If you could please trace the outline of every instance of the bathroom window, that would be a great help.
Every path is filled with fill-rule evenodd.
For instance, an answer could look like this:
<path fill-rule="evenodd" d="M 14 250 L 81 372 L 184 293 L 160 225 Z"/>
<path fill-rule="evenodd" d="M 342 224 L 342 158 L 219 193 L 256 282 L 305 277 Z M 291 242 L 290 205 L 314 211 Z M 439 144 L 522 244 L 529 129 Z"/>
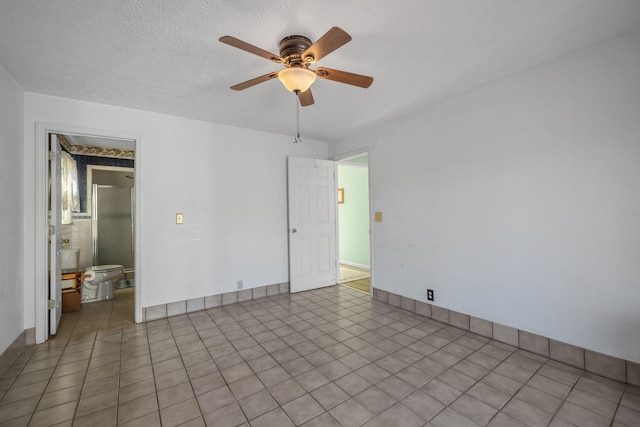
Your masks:
<path fill-rule="evenodd" d="M 79 200 L 78 177 L 76 161 L 67 152 L 61 152 L 61 220 L 62 224 L 71 224 L 72 220 L 72 212 L 80 212 L 79 205 Z"/>

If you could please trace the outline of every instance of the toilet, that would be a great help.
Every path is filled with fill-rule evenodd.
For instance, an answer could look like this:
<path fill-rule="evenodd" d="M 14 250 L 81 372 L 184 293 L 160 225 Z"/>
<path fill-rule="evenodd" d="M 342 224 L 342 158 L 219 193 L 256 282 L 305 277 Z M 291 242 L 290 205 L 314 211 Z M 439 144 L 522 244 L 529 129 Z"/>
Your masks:
<path fill-rule="evenodd" d="M 94 266 L 86 268 L 83 275 L 84 278 L 82 288 L 82 303 L 86 303 L 112 299 L 114 287 L 119 281 L 125 278 L 125 272 L 122 265 L 103 265 L 99 266 Z"/>

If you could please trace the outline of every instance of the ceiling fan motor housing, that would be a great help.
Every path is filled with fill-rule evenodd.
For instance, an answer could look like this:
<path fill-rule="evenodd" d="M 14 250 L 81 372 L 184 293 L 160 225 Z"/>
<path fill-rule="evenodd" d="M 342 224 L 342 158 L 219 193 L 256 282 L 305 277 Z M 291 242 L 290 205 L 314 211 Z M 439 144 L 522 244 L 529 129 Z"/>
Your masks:
<path fill-rule="evenodd" d="M 311 40 L 306 37 L 298 35 L 291 35 L 281 40 L 280 45 L 280 55 L 288 65 L 298 64 L 302 65 L 303 59 L 301 56 L 312 44 Z"/>

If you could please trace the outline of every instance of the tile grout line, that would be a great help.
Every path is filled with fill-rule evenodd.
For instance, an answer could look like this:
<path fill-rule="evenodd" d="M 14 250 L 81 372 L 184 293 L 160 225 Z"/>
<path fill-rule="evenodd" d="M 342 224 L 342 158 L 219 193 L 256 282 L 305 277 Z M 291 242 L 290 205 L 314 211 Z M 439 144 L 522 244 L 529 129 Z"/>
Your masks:
<path fill-rule="evenodd" d="M 500 411 L 509 404 L 508 403 L 512 401 L 514 399 L 516 399 L 516 395 L 527 385 L 529 380 L 535 375 L 539 373 L 539 372 L 547 363 L 550 359 L 547 357 L 545 362 L 538 368 L 536 370 L 521 386 L 503 405 L 499 408 L 497 412 L 493 415 L 489 421 L 493 420 L 497 415 L 497 414 L 502 412 Z M 565 398 L 556 411 L 557 413 L 564 402 Z M 519 348 L 518 346 L 512 353 L 512 355 L 516 353 Z M 534 387 L 531 387 L 537 390 L 546 394 L 549 394 L 545 392 Z M 550 422 L 552 421 L 556 414 L 552 414 L 552 419 L 551 417 Z M 537 409 L 541 409 L 532 405 L 531 406 Z M 509 414 L 505 414 L 505 415 L 510 417 L 510 415 Z M 543 376 L 547 379 L 547 377 L 541 374 Z M 523 402 L 528 404 L 530 405 L 528 402 Z M 493 370 L 489 372 L 493 372 L 495 370 Z"/>

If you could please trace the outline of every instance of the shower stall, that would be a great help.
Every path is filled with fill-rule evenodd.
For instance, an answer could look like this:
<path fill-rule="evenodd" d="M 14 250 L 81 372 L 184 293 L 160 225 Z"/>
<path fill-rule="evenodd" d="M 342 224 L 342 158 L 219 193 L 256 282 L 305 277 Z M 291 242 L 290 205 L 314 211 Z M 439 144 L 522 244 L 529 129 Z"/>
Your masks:
<path fill-rule="evenodd" d="M 92 233 L 93 255 L 93 265 L 121 265 L 127 270 L 134 270 L 134 188 L 93 184 L 92 189 Z"/>

